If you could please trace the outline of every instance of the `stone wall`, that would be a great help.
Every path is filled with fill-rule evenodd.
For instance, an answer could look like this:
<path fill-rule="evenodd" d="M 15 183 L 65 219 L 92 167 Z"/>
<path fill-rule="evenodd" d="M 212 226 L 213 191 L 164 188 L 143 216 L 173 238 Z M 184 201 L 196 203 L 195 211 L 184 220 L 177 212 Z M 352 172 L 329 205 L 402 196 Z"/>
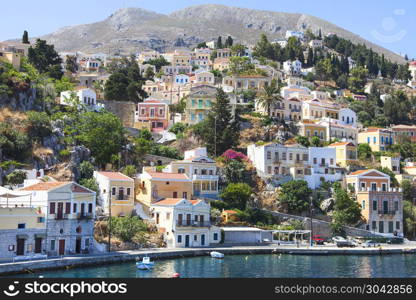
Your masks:
<path fill-rule="evenodd" d="M 27 235 L 27 239 L 25 241 L 25 247 L 24 256 L 28 256 L 35 255 L 34 250 L 35 252 L 35 235 L 37 234 L 41 235 L 45 235 L 46 231 L 45 229 L 14 229 L 10 230 L 1 230 L 0 233 L 1 238 L 0 241 L 0 259 L 12 258 L 16 256 L 17 246 L 17 235 Z M 45 241 L 43 238 L 42 243 L 42 249 L 45 249 Z M 14 249 L 11 251 L 9 251 L 9 246 L 13 245 Z"/>
<path fill-rule="evenodd" d="M 124 127 L 134 127 L 134 119 L 136 108 L 136 104 L 132 102 L 121 101 L 105 100 L 99 100 L 96 102 L 103 104 L 104 104 L 106 109 L 120 118 Z"/>

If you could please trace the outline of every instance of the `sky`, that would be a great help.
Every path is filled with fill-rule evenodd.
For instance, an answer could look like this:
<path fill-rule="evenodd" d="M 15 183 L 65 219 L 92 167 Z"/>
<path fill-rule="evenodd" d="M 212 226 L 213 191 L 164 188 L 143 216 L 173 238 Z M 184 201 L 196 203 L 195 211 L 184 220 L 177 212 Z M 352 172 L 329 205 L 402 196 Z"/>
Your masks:
<path fill-rule="evenodd" d="M 73 0 L 67 1 L 59 0 L 21 0 L 17 2 L 11 1 L 4 1 L 0 7 L 0 40 L 20 38 L 24 30 L 28 30 L 30 37 L 38 36 L 53 32 L 62 27 L 67 26 L 97 22 L 103 20 L 118 9 L 125 7 L 137 7 L 165 14 L 190 6 L 204 4 L 218 4 L 255 9 L 308 14 L 324 19 L 361 36 L 366 39 L 402 55 L 406 54 L 411 58 L 416 58 L 416 0 L 346 0 L 342 1 L 334 0 L 231 0 L 225 1 L 217 0 L 181 0 L 177 1 L 167 0 Z"/>

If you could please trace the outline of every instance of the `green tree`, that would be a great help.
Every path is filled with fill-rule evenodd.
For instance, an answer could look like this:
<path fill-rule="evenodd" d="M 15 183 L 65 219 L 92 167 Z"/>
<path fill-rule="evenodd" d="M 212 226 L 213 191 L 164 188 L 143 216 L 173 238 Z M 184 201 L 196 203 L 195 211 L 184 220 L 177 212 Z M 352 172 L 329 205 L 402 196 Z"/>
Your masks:
<path fill-rule="evenodd" d="M 137 171 L 135 166 L 133 165 L 128 165 L 123 168 L 122 173 L 127 176 L 132 178 L 135 177 L 136 177 Z"/>
<path fill-rule="evenodd" d="M 55 50 L 53 45 L 48 45 L 45 40 L 37 39 L 36 44 L 30 47 L 28 51 L 28 58 L 30 63 L 41 73 L 47 73 L 51 77 L 59 80 L 62 76 L 61 66 L 62 60 L 58 54 Z"/>
<path fill-rule="evenodd" d="M 246 207 L 248 201 L 252 192 L 251 188 L 248 184 L 244 183 L 231 183 L 227 185 L 227 187 L 221 192 L 220 196 L 230 207 L 244 210 Z"/>
<path fill-rule="evenodd" d="M 394 173 L 389 168 L 385 167 L 377 167 L 376 169 L 381 172 L 382 172 L 390 177 L 390 181 L 392 186 L 397 187 L 398 187 L 399 184 L 396 178 Z"/>
<path fill-rule="evenodd" d="M 6 175 L 6 182 L 10 185 L 15 185 L 22 184 L 26 178 L 26 174 L 24 171 L 18 170 L 16 170 L 10 173 L 11 174 Z"/>
<path fill-rule="evenodd" d="M 368 70 L 363 67 L 356 67 L 351 70 L 351 74 L 349 80 L 348 78 L 348 83 L 351 90 L 355 92 L 362 92 L 367 81 L 368 74 Z"/>
<path fill-rule="evenodd" d="M 368 160 L 372 158 L 372 151 L 370 145 L 366 143 L 361 143 L 363 144 L 359 144 L 357 149 L 358 157 L 361 160 Z"/>
<path fill-rule="evenodd" d="M 223 48 L 222 39 L 222 38 L 220 35 L 217 40 L 217 44 L 216 48 L 219 49 Z"/>
<path fill-rule="evenodd" d="M 144 77 L 147 79 L 153 79 L 155 75 L 155 74 L 152 68 L 150 67 L 148 67 L 145 72 Z"/>
<path fill-rule="evenodd" d="M 92 157 L 95 157 L 97 163 L 103 165 L 110 162 L 111 156 L 120 152 L 124 139 L 124 130 L 120 119 L 114 115 L 106 111 L 97 113 L 95 112 L 87 112 L 81 115 L 79 122 L 76 126 L 79 133 L 76 137 L 77 140 L 91 150 Z"/>
<path fill-rule="evenodd" d="M 42 139 L 48 136 L 52 133 L 52 128 L 50 123 L 50 119 L 47 113 L 43 112 L 41 112 L 29 111 L 27 114 L 27 118 L 26 122 L 27 130 L 29 137 L 33 140 L 40 142 L 42 142 Z"/>
<path fill-rule="evenodd" d="M 309 208 L 309 198 L 312 194 L 312 190 L 308 186 L 307 182 L 303 180 L 291 180 L 281 185 L 281 189 L 279 195 L 279 202 L 287 208 L 289 212 L 297 212 L 299 213 L 304 211 Z"/>
<path fill-rule="evenodd" d="M 91 162 L 87 161 L 84 161 L 80 163 L 80 174 L 82 179 L 88 179 L 93 177 L 94 169 L 94 167 Z"/>
<path fill-rule="evenodd" d="M 265 109 L 268 117 L 271 117 L 271 109 L 278 103 L 283 101 L 283 99 L 280 95 L 279 90 L 279 88 L 274 85 L 266 85 L 265 87 L 264 85 L 262 92 L 260 96 L 257 100 L 259 105 Z"/>
<path fill-rule="evenodd" d="M 132 242 L 134 237 L 141 232 L 144 232 L 148 230 L 147 226 L 139 217 L 135 216 L 127 216 L 123 217 L 111 217 L 111 232 L 123 241 L 126 242 Z"/>
<path fill-rule="evenodd" d="M 227 162 L 224 168 L 224 173 L 226 180 L 226 182 L 231 183 L 245 182 L 246 176 L 246 165 L 242 162 L 238 160 L 229 160 L 231 161 Z"/>
<path fill-rule="evenodd" d="M 225 47 L 227 48 L 231 48 L 229 47 L 233 46 L 233 40 L 231 36 L 228 36 L 225 42 Z"/>
<path fill-rule="evenodd" d="M 411 105 L 406 95 L 403 91 L 397 91 L 389 95 L 385 101 L 384 106 L 384 114 L 390 124 L 400 124 L 409 122 L 409 109 Z"/>
<path fill-rule="evenodd" d="M 156 72 L 159 72 L 161 70 L 162 66 L 166 66 L 171 64 L 162 56 L 159 56 L 161 57 L 155 59 L 151 59 L 146 62 L 148 64 L 154 65 L 156 68 Z"/>
<path fill-rule="evenodd" d="M 234 134 L 238 131 L 239 125 L 233 118 L 231 112 L 231 108 L 228 96 L 221 88 L 217 88 L 216 102 L 213 106 L 211 111 L 208 115 L 207 119 L 197 124 L 193 128 L 193 132 L 199 139 L 203 141 L 206 146 L 209 153 L 216 156 L 235 146 L 238 141 L 238 135 Z"/>
<path fill-rule="evenodd" d="M 73 73 L 75 73 L 79 70 L 78 69 L 77 59 L 75 55 L 67 55 L 66 58 L 65 63 L 65 67 L 66 71 Z"/>
<path fill-rule="evenodd" d="M 96 194 L 96 200 L 100 193 L 98 184 L 95 178 L 91 177 L 92 178 L 84 178 L 80 179 L 80 180 L 79 184 L 95 192 Z"/>
<path fill-rule="evenodd" d="M 30 44 L 29 40 L 28 33 L 25 29 L 22 37 L 22 43 L 25 44 Z"/>
<path fill-rule="evenodd" d="M 296 136 L 296 138 L 295 139 L 297 143 L 305 147 L 310 147 L 310 143 L 308 138 L 304 136 Z"/>
<path fill-rule="evenodd" d="M 333 222 L 338 223 L 342 225 L 355 225 L 361 218 L 361 208 L 359 204 L 350 197 L 345 189 L 340 188 L 336 190 L 335 195 L 335 201 L 333 217 Z"/>

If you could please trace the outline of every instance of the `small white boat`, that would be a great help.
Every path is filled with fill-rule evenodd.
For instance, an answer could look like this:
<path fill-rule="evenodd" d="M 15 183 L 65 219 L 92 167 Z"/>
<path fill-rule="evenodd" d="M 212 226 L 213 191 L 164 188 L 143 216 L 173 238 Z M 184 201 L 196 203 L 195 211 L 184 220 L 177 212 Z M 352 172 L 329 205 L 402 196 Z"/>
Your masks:
<path fill-rule="evenodd" d="M 140 261 L 136 262 L 136 267 L 141 270 L 149 270 L 154 267 L 154 262 L 150 261 L 150 257 L 145 256 L 147 257 L 143 257 L 142 261 Z"/>
<path fill-rule="evenodd" d="M 224 254 L 219 252 L 213 251 L 209 253 L 211 254 L 210 255 L 212 258 L 216 258 L 220 259 L 224 258 Z"/>

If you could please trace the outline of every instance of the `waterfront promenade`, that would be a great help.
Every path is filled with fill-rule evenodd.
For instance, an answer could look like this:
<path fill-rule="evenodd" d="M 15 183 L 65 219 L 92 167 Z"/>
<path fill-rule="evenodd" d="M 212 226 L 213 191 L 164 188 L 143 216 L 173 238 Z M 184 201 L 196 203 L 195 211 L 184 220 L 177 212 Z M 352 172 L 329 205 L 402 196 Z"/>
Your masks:
<path fill-rule="evenodd" d="M 81 255 L 67 256 L 38 260 L 0 263 L 0 275 L 6 275 L 22 273 L 28 273 L 45 270 L 93 266 L 126 262 L 142 258 L 144 256 L 149 256 L 153 259 L 167 259 L 209 255 L 209 251 L 218 251 L 227 255 L 238 254 L 274 254 L 311 255 L 377 255 L 400 254 L 410 254 L 414 255 L 416 252 L 416 243 L 413 242 L 401 245 L 382 245 L 382 247 L 372 248 L 365 248 L 361 247 L 351 248 L 338 248 L 334 245 L 316 246 L 311 247 L 307 246 L 285 245 L 249 246 L 229 246 L 202 248 L 185 248 L 171 249 L 163 248 L 121 251 L 86 255 Z"/>

